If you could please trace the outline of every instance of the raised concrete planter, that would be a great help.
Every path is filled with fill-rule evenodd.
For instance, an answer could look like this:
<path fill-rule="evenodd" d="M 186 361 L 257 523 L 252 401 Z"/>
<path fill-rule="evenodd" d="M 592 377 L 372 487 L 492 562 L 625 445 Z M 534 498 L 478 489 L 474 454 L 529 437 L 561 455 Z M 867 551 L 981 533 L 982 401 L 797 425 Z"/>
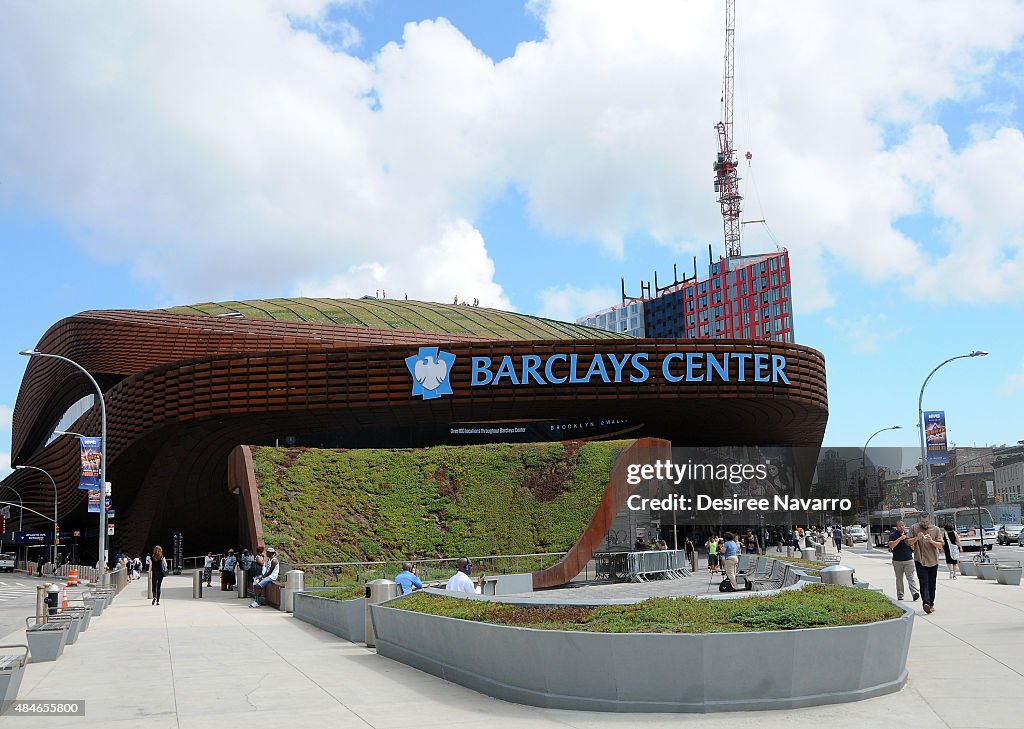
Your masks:
<path fill-rule="evenodd" d="M 961 560 L 959 563 L 960 573 L 965 576 L 977 577 L 976 563 L 972 561 Z"/>
<path fill-rule="evenodd" d="M 31 652 L 31 662 L 36 663 L 56 660 L 62 653 L 66 644 L 69 628 L 68 624 L 49 624 L 28 627 L 26 631 L 27 642 Z"/>
<path fill-rule="evenodd" d="M 1005 585 L 1020 585 L 1024 569 L 1021 567 L 998 566 L 996 571 L 997 583 Z"/>
<path fill-rule="evenodd" d="M 901 604 L 902 617 L 872 624 L 787 631 L 699 634 L 619 634 L 540 630 L 480 623 L 399 610 L 386 604 L 370 605 L 379 654 L 496 698 L 519 703 L 559 709 L 625 712 L 701 712 L 785 709 L 858 700 L 898 691 L 907 679 L 906 663 L 914 612 Z M 734 680 L 721 680 L 718 672 L 710 679 L 701 667 L 708 663 L 744 667 Z"/>
<path fill-rule="evenodd" d="M 998 566 L 994 563 L 977 563 L 977 578 L 985 580 L 995 580 L 997 576 L 996 571 Z"/>
<path fill-rule="evenodd" d="M 315 592 L 303 592 L 294 594 L 294 617 L 352 642 L 363 642 L 365 635 L 365 597 L 349 600 L 338 600 L 316 596 Z"/>

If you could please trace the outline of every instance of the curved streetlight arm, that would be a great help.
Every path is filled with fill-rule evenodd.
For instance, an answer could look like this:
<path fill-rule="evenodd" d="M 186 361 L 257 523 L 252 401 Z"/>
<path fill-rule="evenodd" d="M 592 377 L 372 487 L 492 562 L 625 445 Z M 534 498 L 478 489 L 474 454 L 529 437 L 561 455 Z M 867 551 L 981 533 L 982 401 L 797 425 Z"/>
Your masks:
<path fill-rule="evenodd" d="M 17 465 L 14 470 L 33 470 L 44 474 L 50 480 L 54 490 L 54 511 L 53 522 L 55 526 L 54 541 L 52 553 L 53 555 L 53 563 L 57 564 L 57 545 L 56 528 L 58 524 L 58 491 L 55 481 L 47 471 L 39 467 L 27 465 Z"/>
<path fill-rule="evenodd" d="M 105 504 L 107 493 L 106 469 L 107 465 L 107 418 L 103 392 L 95 378 L 81 365 L 69 358 L 64 356 L 40 352 L 36 350 L 22 350 L 19 354 L 30 357 L 43 357 L 56 359 L 68 363 L 83 373 L 89 380 L 96 391 L 100 406 L 101 422 L 100 500 L 100 526 L 99 533 L 98 560 L 99 577 L 100 584 L 106 584 L 106 573 L 105 566 L 107 561 L 106 546 L 105 542 L 107 529 Z"/>
<path fill-rule="evenodd" d="M 52 517 L 48 516 L 29 507 L 25 507 L 19 504 L 15 504 L 14 502 L 11 502 L 0 500 L 0 504 L 13 506 L 16 505 L 20 506 L 23 509 L 31 512 L 49 521 L 53 521 Z"/>
<path fill-rule="evenodd" d="M 19 531 L 21 531 L 23 526 L 23 517 L 24 509 L 23 500 L 19 492 L 10 485 L 0 484 L 0 487 L 10 490 L 13 493 L 19 498 L 19 504 L 21 511 L 19 518 Z M 0 503 L 9 504 L 13 506 L 14 504 L 10 502 L 0 502 Z"/>
<path fill-rule="evenodd" d="M 982 350 L 975 350 L 968 354 L 955 356 L 945 360 L 935 367 L 924 380 L 919 393 L 919 431 L 922 465 L 922 472 L 925 501 L 925 512 L 930 515 L 934 511 L 930 484 L 931 478 L 930 466 L 928 462 L 923 417 L 923 393 L 932 376 L 945 365 L 962 358 L 971 358 L 979 356 L 986 356 L 989 352 Z"/>

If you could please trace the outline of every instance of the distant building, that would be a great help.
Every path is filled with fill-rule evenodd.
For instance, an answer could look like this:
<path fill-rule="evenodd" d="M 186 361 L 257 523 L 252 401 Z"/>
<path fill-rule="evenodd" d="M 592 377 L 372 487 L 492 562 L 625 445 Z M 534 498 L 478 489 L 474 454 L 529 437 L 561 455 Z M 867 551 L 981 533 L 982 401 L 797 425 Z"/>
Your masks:
<path fill-rule="evenodd" d="M 1024 502 L 1024 444 L 996 450 L 996 457 L 993 462 L 995 496 L 1003 503 L 1015 503 Z"/>
<path fill-rule="evenodd" d="M 794 342 L 790 266 L 787 250 L 781 250 L 774 253 L 723 258 L 710 264 L 708 276 L 704 279 L 692 278 L 662 289 L 655 286 L 655 295 L 643 298 L 624 298 L 622 305 L 603 310 L 577 319 L 578 324 L 649 338 L 734 339 L 787 342 Z M 636 317 L 632 312 L 636 305 Z"/>
<path fill-rule="evenodd" d="M 949 462 L 942 474 L 936 474 L 934 467 L 932 473 L 936 481 L 937 487 L 941 486 L 940 498 L 947 508 L 969 506 L 973 496 L 979 504 L 987 504 L 994 498 L 993 479 L 993 465 L 994 455 L 992 447 L 957 447 L 949 449 Z"/>
<path fill-rule="evenodd" d="M 633 301 L 623 306 L 611 307 L 589 315 L 577 322 L 588 322 L 586 326 L 639 338 L 645 338 L 644 314 L 645 306 L 642 301 Z"/>

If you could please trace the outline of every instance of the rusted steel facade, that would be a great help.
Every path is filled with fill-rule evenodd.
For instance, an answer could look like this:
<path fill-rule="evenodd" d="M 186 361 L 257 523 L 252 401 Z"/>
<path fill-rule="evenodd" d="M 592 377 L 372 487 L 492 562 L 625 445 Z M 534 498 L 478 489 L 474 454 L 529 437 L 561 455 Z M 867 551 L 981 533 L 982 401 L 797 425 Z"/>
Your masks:
<path fill-rule="evenodd" d="M 472 335 L 135 311 L 101 311 L 79 314 L 56 323 L 37 344 L 38 351 L 71 357 L 92 373 L 104 389 L 108 415 L 108 473 L 117 513 L 113 550 L 141 551 L 178 529 L 187 530 L 191 554 L 236 543 L 250 529 L 252 516 L 228 489 L 229 453 L 240 444 L 272 445 L 289 436 L 313 444 L 327 433 L 330 445 L 370 441 L 377 447 L 435 445 L 436 427 L 451 423 L 486 423 L 612 417 L 630 421 L 630 437 L 651 436 L 686 445 L 782 444 L 819 447 L 827 420 L 825 365 L 821 353 L 798 345 L 741 341 L 592 339 L 525 341 Z M 669 353 L 764 353 L 786 357 L 789 384 L 751 381 L 672 383 L 652 377 L 648 382 L 536 384 L 470 386 L 472 357 L 578 355 L 581 361 L 596 354 L 623 356 L 645 351 L 654 372 Z M 85 512 L 85 491 L 78 491 L 78 442 L 63 436 L 43 446 L 55 423 L 73 403 L 92 390 L 78 371 L 53 359 L 30 359 L 14 413 L 12 463 L 44 467 L 57 480 L 63 533 L 75 528 L 95 529 L 96 517 Z M 456 357 L 449 376 L 453 394 L 431 399 L 411 396 L 413 380 L 404 359 L 434 345 Z M 18 491 L 32 509 L 52 509 L 53 487 L 37 473 L 17 470 L 2 482 Z M 91 435 L 100 433 L 97 406 L 67 429 Z"/>

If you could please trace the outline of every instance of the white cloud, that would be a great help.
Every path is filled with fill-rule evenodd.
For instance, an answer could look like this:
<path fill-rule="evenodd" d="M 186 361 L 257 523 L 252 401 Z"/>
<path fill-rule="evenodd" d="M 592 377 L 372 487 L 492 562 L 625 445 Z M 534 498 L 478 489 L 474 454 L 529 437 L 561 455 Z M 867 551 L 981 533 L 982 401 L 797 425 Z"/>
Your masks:
<path fill-rule="evenodd" d="M 588 289 L 581 289 L 571 285 L 561 287 L 555 287 L 544 289 L 538 293 L 541 304 L 540 316 L 563 321 L 574 321 L 581 316 L 606 308 L 618 301 L 620 293 L 610 288 L 596 287 Z"/>
<path fill-rule="evenodd" d="M 138 274 L 181 300 L 285 289 L 364 293 L 380 287 L 444 301 L 455 295 L 508 305 L 475 220 L 484 207 L 511 184 L 525 193 L 534 224 L 557 235 L 589 240 L 626 257 L 629 237 L 640 233 L 666 242 L 722 240 L 710 176 L 721 73 L 722 9 L 714 3 L 529 0 L 528 10 L 543 17 L 547 34 L 496 65 L 444 19 L 409 23 L 402 44 L 388 44 L 368 63 L 344 52 L 361 41 L 357 29 L 319 1 L 123 4 L 107 9 L 73 5 L 51 13 L 32 5 L 11 5 L 0 30 L 0 104 L 12 110 L 0 132 L 6 179 L 0 196 L 76 230 L 95 255 L 133 262 Z M 798 266 L 793 300 L 801 312 L 832 305 L 828 282 L 834 265 L 874 282 L 895 278 L 920 296 L 981 300 L 1022 298 L 1012 283 L 1021 276 L 1021 135 L 1017 129 L 982 129 L 958 152 L 930 124 L 937 103 L 976 97 L 998 54 L 1019 46 L 1024 22 L 1021 2 L 900 2 L 830 3 L 777 1 L 743 5 L 737 27 L 737 148 L 754 151 L 754 167 L 743 170 L 746 218 L 766 216 Z M 913 241 L 893 228 L 894 219 L 932 210 L 950 224 L 948 241 Z M 907 142 L 886 150 L 885 125 L 911 129 Z M 330 44 L 289 26 L 289 18 L 307 18 Z"/>
<path fill-rule="evenodd" d="M 888 321 L 888 317 L 884 314 L 862 316 L 857 319 L 843 319 L 829 316 L 825 318 L 824 322 L 846 340 L 852 352 L 859 355 L 869 355 L 877 353 L 885 343 L 893 341 L 901 335 L 901 330 L 893 328 Z"/>
<path fill-rule="evenodd" d="M 467 221 L 460 219 L 441 223 L 432 242 L 428 244 L 409 244 L 405 260 L 356 265 L 344 273 L 325 280 L 310 279 L 299 283 L 292 295 L 322 297 L 327 296 L 356 297 L 384 290 L 388 298 L 408 298 L 438 301 L 471 301 L 478 298 L 481 306 L 506 309 L 511 306 L 501 287 L 493 282 L 494 264 L 487 254 L 482 235 Z"/>
<path fill-rule="evenodd" d="M 1013 397 L 1024 393 L 1024 361 L 1022 361 L 1020 366 L 1017 370 L 1006 377 L 1001 388 L 1001 392 L 1004 396 Z"/>

